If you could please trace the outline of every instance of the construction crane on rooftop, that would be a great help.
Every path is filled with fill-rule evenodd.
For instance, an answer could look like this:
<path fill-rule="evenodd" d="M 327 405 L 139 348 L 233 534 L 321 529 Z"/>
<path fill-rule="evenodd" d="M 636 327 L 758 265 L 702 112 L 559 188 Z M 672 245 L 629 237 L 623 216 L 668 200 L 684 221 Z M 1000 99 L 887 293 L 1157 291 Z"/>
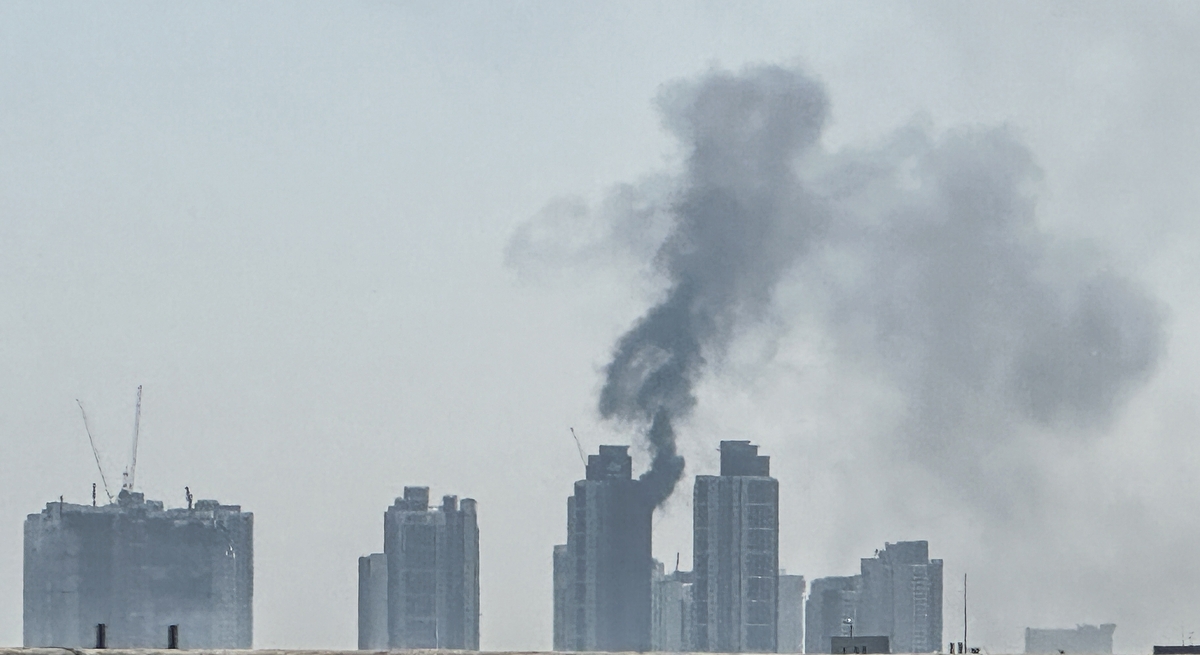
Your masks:
<path fill-rule="evenodd" d="M 97 448 L 94 441 L 83 405 L 79 399 L 75 399 L 80 409 L 84 424 L 89 440 L 90 445 L 98 468 L 105 492 L 108 497 L 110 503 L 114 500 L 107 484 L 106 477 L 103 470 Z"/>
<path fill-rule="evenodd" d="M 135 417 L 132 442 L 130 463 L 124 474 L 124 478 L 122 490 L 132 492 L 134 487 L 136 468 L 140 422 L 140 411 L 142 396 L 142 385 L 138 385 L 137 392 L 135 410 Z"/>

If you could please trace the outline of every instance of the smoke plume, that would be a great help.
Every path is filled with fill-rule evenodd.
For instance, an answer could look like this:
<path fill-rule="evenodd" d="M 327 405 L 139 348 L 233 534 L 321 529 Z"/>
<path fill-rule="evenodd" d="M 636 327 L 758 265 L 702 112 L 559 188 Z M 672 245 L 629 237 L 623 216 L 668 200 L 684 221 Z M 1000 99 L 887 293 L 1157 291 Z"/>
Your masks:
<path fill-rule="evenodd" d="M 738 333 L 773 312 L 819 325 L 833 358 L 865 368 L 903 398 L 904 415 L 872 437 L 883 452 L 907 458 L 933 475 L 976 475 L 987 454 L 1029 426 L 1042 429 L 1103 427 L 1117 413 L 1126 397 L 1152 374 L 1162 349 L 1162 320 L 1157 302 L 1095 252 L 1053 238 L 1038 226 L 1034 194 L 1040 175 L 1027 149 L 1005 128 L 970 128 L 938 136 L 919 124 L 899 131 L 876 148 L 828 152 L 819 144 L 829 105 L 822 85 L 799 71 L 769 66 L 730 72 L 718 71 L 664 88 L 658 103 L 665 125 L 685 153 L 685 164 L 667 195 L 608 206 L 598 219 L 627 235 L 660 235 L 650 223 L 665 214 L 670 222 L 653 247 L 637 246 L 629 251 L 650 252 L 666 284 L 666 293 L 618 341 L 606 370 L 598 407 L 602 417 L 643 427 L 653 464 L 642 479 L 655 504 L 668 498 L 684 470 L 674 431 L 696 406 L 695 389 L 709 363 L 724 356 Z M 539 245 L 525 239 L 510 244 L 510 262 L 521 267 L 520 256 L 579 240 L 569 225 L 560 237 L 542 216 Z M 775 297 L 782 281 L 802 290 L 803 303 L 781 308 Z M 618 206 L 638 207 L 637 212 L 612 212 Z M 630 233 L 616 227 L 642 224 Z M 980 494 L 988 485 L 971 485 Z"/>
<path fill-rule="evenodd" d="M 681 84 L 670 89 L 659 99 L 666 125 L 687 151 L 687 162 L 678 195 L 669 208 L 674 224 L 656 257 L 670 284 L 665 298 L 649 310 L 617 343 L 600 397 L 599 410 L 604 418 L 648 423 L 647 441 L 652 455 L 651 467 L 640 479 L 655 506 L 668 498 L 683 472 L 684 461 L 677 451 L 673 422 L 687 416 L 695 405 L 694 387 L 708 357 L 722 353 L 739 319 L 762 314 L 781 275 L 801 253 L 806 236 L 818 223 L 818 213 L 791 170 L 794 160 L 815 144 L 825 119 L 827 103 L 823 89 L 814 82 L 780 68 L 762 68 L 743 75 L 714 74 L 699 84 Z"/>

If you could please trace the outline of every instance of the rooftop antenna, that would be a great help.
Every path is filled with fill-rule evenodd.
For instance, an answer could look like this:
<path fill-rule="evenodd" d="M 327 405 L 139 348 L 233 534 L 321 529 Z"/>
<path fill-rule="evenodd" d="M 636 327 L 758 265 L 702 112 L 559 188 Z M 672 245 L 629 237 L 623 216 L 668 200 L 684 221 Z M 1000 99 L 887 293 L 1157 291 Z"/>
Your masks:
<path fill-rule="evenodd" d="M 137 393 L 135 409 L 135 418 L 132 443 L 130 464 L 124 474 L 123 490 L 132 492 L 134 487 L 140 423 L 140 411 L 142 395 L 142 387 L 140 384 L 137 389 Z"/>
<path fill-rule="evenodd" d="M 679 572 L 680 558 L 680 554 L 678 551 L 677 554 L 675 566 L 675 572 L 677 573 Z"/>
<path fill-rule="evenodd" d="M 578 453 L 582 462 L 586 468 L 587 464 L 583 449 L 579 440 L 572 426 L 570 429 L 573 438 L 577 446 Z"/>
<path fill-rule="evenodd" d="M 114 499 L 110 491 L 101 465 L 100 460 L 88 422 L 82 403 L 76 398 L 78 406 L 79 406 L 92 451 L 99 471 L 106 495 L 108 496 L 110 504 Z"/>

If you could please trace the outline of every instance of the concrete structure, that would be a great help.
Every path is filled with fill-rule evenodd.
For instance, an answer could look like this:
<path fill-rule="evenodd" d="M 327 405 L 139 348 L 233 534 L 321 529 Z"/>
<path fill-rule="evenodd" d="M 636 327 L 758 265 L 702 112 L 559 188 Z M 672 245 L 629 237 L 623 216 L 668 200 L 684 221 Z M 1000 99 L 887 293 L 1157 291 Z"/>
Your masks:
<path fill-rule="evenodd" d="M 885 636 L 832 636 L 830 653 L 839 655 L 856 654 L 884 654 L 891 653 L 889 639 Z"/>
<path fill-rule="evenodd" d="M 929 560 L 927 540 L 888 544 L 872 558 L 861 559 L 861 590 L 854 629 L 859 634 L 889 636 L 892 651 L 904 653 L 924 653 L 940 651 L 942 647 L 942 560 Z"/>
<path fill-rule="evenodd" d="M 832 652 L 831 637 L 849 635 L 850 626 L 856 634 L 886 636 L 893 651 L 903 653 L 923 653 L 940 651 L 942 635 L 942 559 L 929 560 L 927 541 L 889 543 L 872 558 L 861 559 L 861 575 L 814 580 L 806 611 L 806 652 Z"/>
<path fill-rule="evenodd" d="M 651 646 L 652 650 L 662 652 L 692 652 L 693 621 L 692 594 L 694 577 L 690 571 L 675 571 L 668 574 L 661 563 L 655 561 L 655 573 L 652 585 L 652 627 Z"/>
<path fill-rule="evenodd" d="M 567 621 L 566 617 L 570 603 L 567 595 L 570 588 L 570 578 L 572 571 L 568 568 L 571 562 L 566 545 L 554 545 L 553 553 L 553 650 L 560 652 L 571 650 L 568 644 Z"/>
<path fill-rule="evenodd" d="M 358 619 L 358 649 L 363 650 L 388 650 L 387 562 L 386 555 L 381 552 L 359 558 Z"/>
<path fill-rule="evenodd" d="M 829 577 L 813 580 L 805 608 L 805 653 L 832 653 L 832 637 L 849 636 L 850 628 L 857 619 L 858 601 L 862 579 L 859 575 L 853 576 Z"/>
<path fill-rule="evenodd" d="M 1082 624 L 1073 629 L 1043 629 L 1025 628 L 1025 653 L 1045 653 L 1049 654 L 1068 653 L 1086 653 L 1091 654 L 1112 653 L 1113 637 L 1116 624 L 1103 624 L 1099 626 Z"/>
<path fill-rule="evenodd" d="M 789 575 L 781 569 L 778 578 L 777 653 L 799 653 L 803 651 L 804 639 L 804 609 L 805 577 L 798 575 Z"/>
<path fill-rule="evenodd" d="M 429 491 L 427 487 L 405 487 L 404 494 L 385 513 L 384 555 L 386 560 L 386 589 L 388 649 L 429 648 L 479 650 L 479 544 L 475 500 L 463 499 L 460 507 L 456 496 L 444 496 L 441 507 L 431 510 L 429 506 Z M 375 610 L 370 602 L 364 607 L 360 602 L 360 626 L 371 621 Z M 374 638 L 360 633 L 360 644 L 365 637 Z M 363 617 L 364 609 L 371 614 Z"/>
<path fill-rule="evenodd" d="M 24 645 L 87 648 L 96 646 L 96 625 L 105 624 L 107 646 L 114 648 L 150 648 L 167 646 L 168 626 L 178 625 L 180 648 L 246 649 L 252 647 L 253 550 L 253 516 L 236 505 L 223 505 L 214 500 L 198 500 L 192 509 L 165 509 L 160 501 L 145 501 L 143 494 L 121 490 L 117 502 L 98 507 L 54 502 L 26 518 L 24 540 Z"/>
<path fill-rule="evenodd" d="M 769 457 L 757 455 L 757 447 L 746 441 L 721 441 L 721 471 L 719 476 L 697 476 L 694 489 L 694 594 L 695 650 L 700 651 L 727 652 L 775 652 L 777 635 L 778 515 L 778 482 L 769 475 Z"/>
<path fill-rule="evenodd" d="M 653 568 L 651 553 L 651 519 L 654 508 L 638 482 L 632 478 L 632 462 L 625 446 L 600 446 L 599 455 L 588 456 L 586 479 L 575 482 L 574 493 L 568 500 L 568 544 L 555 547 L 555 627 L 555 649 L 573 651 L 645 651 L 651 649 L 651 580 Z"/>

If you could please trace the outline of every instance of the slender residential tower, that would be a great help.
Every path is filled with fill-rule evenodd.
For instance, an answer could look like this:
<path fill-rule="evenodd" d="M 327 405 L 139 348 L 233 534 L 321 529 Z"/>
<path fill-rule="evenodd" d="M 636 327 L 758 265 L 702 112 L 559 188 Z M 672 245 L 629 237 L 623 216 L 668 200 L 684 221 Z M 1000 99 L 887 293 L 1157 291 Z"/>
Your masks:
<path fill-rule="evenodd" d="M 556 546 L 554 551 L 555 649 L 567 651 L 645 651 L 651 649 L 651 581 L 653 570 L 651 551 L 651 522 L 653 506 L 632 476 L 632 462 L 626 446 L 600 446 L 599 455 L 588 456 L 586 479 L 575 482 L 573 495 L 568 500 L 568 537 L 566 546 Z"/>
<path fill-rule="evenodd" d="M 695 634 L 693 644 L 697 651 L 728 652 L 775 652 L 777 644 L 778 554 L 778 481 L 770 477 L 768 456 L 757 455 L 757 448 L 748 441 L 721 441 L 721 470 L 719 476 L 696 476 L 694 491 L 694 570 L 693 605 Z"/>

